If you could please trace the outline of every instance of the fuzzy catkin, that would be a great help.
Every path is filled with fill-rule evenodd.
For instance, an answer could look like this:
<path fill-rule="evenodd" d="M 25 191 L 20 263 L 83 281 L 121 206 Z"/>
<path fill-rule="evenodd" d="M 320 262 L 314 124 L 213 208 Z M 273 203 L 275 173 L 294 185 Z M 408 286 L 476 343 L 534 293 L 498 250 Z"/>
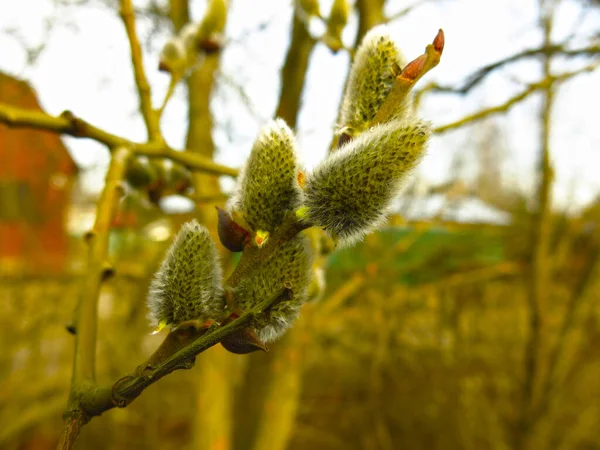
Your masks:
<path fill-rule="evenodd" d="M 239 285 L 235 292 L 236 301 L 241 310 L 250 309 L 259 303 L 275 295 L 283 286 L 284 282 L 290 282 L 293 293 L 293 298 L 275 304 L 267 313 L 266 324 L 256 328 L 256 332 L 261 341 L 270 342 L 280 337 L 292 324 L 299 314 L 299 309 L 307 299 L 307 292 L 310 280 L 313 254 L 307 237 L 299 235 L 279 246 L 267 261 L 255 269 L 250 276 Z"/>
<path fill-rule="evenodd" d="M 241 215 L 253 231 L 263 230 L 272 233 L 282 222 L 287 212 L 296 207 L 300 200 L 301 193 L 297 180 L 298 166 L 296 156 L 294 134 L 282 119 L 276 119 L 262 129 L 254 144 L 248 159 L 241 175 L 236 195 L 229 201 L 228 206 L 230 213 L 234 211 Z"/>
<path fill-rule="evenodd" d="M 345 145 L 316 167 L 312 175 L 307 178 L 304 194 L 304 203 L 306 210 L 304 217 L 310 224 L 321 227 L 342 246 L 351 245 L 382 224 L 387 215 L 387 210 L 406 176 L 417 163 L 423 154 L 431 129 L 429 123 L 415 120 L 409 123 L 391 122 L 373 127 Z"/>
<path fill-rule="evenodd" d="M 151 282 L 147 301 L 150 313 L 150 318 L 154 326 L 165 324 L 173 327 L 185 321 L 192 320 L 219 320 L 223 315 L 226 308 L 221 286 L 222 274 L 217 251 L 207 229 L 199 224 L 195 219 L 184 224 L 171 245 L 159 269 Z"/>
<path fill-rule="evenodd" d="M 396 65 L 402 67 L 406 64 L 406 60 L 399 49 L 389 36 L 386 25 L 381 25 L 371 29 L 365 36 L 356 53 L 355 59 L 350 72 L 349 79 L 344 95 L 340 116 L 340 126 L 347 128 L 348 134 L 356 136 L 369 127 L 377 112 L 386 99 L 395 81 L 395 76 L 392 69 Z M 408 104 L 399 108 L 409 108 Z M 409 104 L 409 98 L 405 101 Z"/>

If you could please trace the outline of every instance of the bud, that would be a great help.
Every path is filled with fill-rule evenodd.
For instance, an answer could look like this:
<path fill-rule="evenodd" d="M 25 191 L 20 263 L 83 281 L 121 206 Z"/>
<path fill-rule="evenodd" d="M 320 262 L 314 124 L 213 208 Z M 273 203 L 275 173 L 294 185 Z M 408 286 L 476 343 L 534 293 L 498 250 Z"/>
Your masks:
<path fill-rule="evenodd" d="M 298 167 L 296 159 L 295 144 L 293 133 L 283 120 L 277 119 L 262 129 L 253 147 L 239 180 L 238 191 L 228 203 L 230 213 L 239 213 L 254 232 L 260 231 L 263 236 L 267 233 L 272 233 L 282 222 L 286 214 L 297 206 L 300 200 L 301 191 L 298 185 Z"/>
<path fill-rule="evenodd" d="M 135 189 L 141 189 L 146 187 L 156 181 L 158 174 L 154 166 L 151 165 L 147 157 L 140 157 L 135 155 L 131 155 L 127 162 L 125 174 L 125 179 L 130 186 Z"/>
<path fill-rule="evenodd" d="M 160 329 L 166 325 L 175 327 L 183 322 L 193 320 L 204 321 L 221 319 L 225 310 L 225 302 L 221 286 L 222 275 L 217 251 L 207 229 L 199 224 L 195 219 L 184 224 L 175 238 L 164 259 L 159 270 L 155 274 L 150 285 L 147 302 L 150 311 L 149 316 L 153 324 Z"/>
<path fill-rule="evenodd" d="M 159 56 L 159 70 L 162 71 L 168 72 L 172 75 L 182 74 L 185 70 L 187 63 L 187 57 L 185 45 L 182 39 L 178 37 L 170 37 L 164 45 Z"/>
<path fill-rule="evenodd" d="M 342 36 L 343 30 L 347 24 L 349 12 L 349 6 L 347 0 L 334 0 L 332 5 L 327 23 L 327 29 L 323 38 L 324 42 L 334 53 L 338 51 L 343 47 Z"/>
<path fill-rule="evenodd" d="M 396 121 L 378 125 L 366 131 L 345 145 L 318 166 L 306 182 L 303 220 L 313 225 L 321 227 L 333 238 L 340 241 L 341 245 L 351 245 L 382 224 L 386 217 L 387 210 L 406 176 L 417 164 L 424 152 L 427 140 L 431 132 L 430 124 L 417 120 L 408 124 Z"/>
<path fill-rule="evenodd" d="M 234 294 L 237 305 L 241 310 L 251 309 L 266 299 L 275 295 L 287 281 L 292 291 L 293 295 L 273 305 L 265 314 L 264 321 L 254 329 L 261 342 L 270 342 L 281 336 L 291 325 L 298 315 L 300 308 L 307 298 L 307 291 L 310 280 L 312 253 L 308 239 L 304 236 L 298 235 L 278 247 L 267 261 L 257 268 L 239 285 Z"/>
<path fill-rule="evenodd" d="M 197 37 L 197 43 L 200 48 L 207 52 L 212 52 L 220 49 L 222 42 L 222 36 L 225 28 L 227 15 L 228 0 L 209 0 L 204 16 L 199 25 Z"/>
<path fill-rule="evenodd" d="M 351 69 L 341 108 L 340 123 L 344 128 L 344 135 L 356 136 L 366 129 L 369 128 L 377 112 L 386 99 L 391 90 L 396 78 L 395 68 L 404 66 L 406 62 L 401 52 L 391 39 L 386 25 L 381 25 L 371 29 L 365 36 L 356 52 L 355 59 Z"/>
<path fill-rule="evenodd" d="M 233 252 L 241 252 L 246 244 L 251 240 L 251 233 L 245 229 L 240 224 L 236 223 L 234 219 L 230 214 L 230 213 L 217 206 L 218 220 L 218 233 L 220 241 L 224 247 Z"/>

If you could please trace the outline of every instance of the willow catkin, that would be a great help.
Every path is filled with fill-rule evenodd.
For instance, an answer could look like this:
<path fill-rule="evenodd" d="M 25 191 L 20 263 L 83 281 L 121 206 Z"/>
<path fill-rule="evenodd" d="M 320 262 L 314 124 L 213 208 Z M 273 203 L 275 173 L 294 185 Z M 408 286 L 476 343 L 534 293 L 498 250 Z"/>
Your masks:
<path fill-rule="evenodd" d="M 237 192 L 228 204 L 228 209 L 231 214 L 240 214 L 254 232 L 260 231 L 271 233 L 281 224 L 286 214 L 297 206 L 300 200 L 301 192 L 297 180 L 298 168 L 295 139 L 292 131 L 282 119 L 276 119 L 262 129 L 254 144 L 248 159 L 240 177 Z"/>
<path fill-rule="evenodd" d="M 293 292 L 293 298 L 274 304 L 267 312 L 264 322 L 255 329 L 260 340 L 264 342 L 270 342 L 278 338 L 290 327 L 297 317 L 301 306 L 307 299 L 307 292 L 311 275 L 311 268 L 313 256 L 309 241 L 305 236 L 298 235 L 291 239 L 281 244 L 266 262 L 256 268 L 237 288 L 235 292 L 235 298 L 238 307 L 243 310 L 251 309 L 266 299 L 270 298 L 283 288 L 284 283 L 288 283 Z"/>
<path fill-rule="evenodd" d="M 342 246 L 351 245 L 382 224 L 385 219 L 391 202 L 398 192 L 404 179 L 416 165 L 424 153 L 431 130 L 429 123 L 417 120 L 406 123 L 396 121 L 378 125 L 364 132 L 355 139 L 346 144 L 315 168 L 314 172 L 307 178 L 304 193 L 304 204 L 302 216 L 308 223 L 321 227 Z"/>
<path fill-rule="evenodd" d="M 385 25 L 381 25 L 371 29 L 364 37 L 356 53 L 343 99 L 340 116 L 340 124 L 344 129 L 344 133 L 356 136 L 371 126 L 373 119 L 390 92 L 396 77 L 394 67 L 402 67 L 406 64 L 406 60 L 397 46 L 391 38 Z M 398 106 L 398 110 L 410 109 L 410 101 L 408 97 L 403 104 Z M 397 113 L 397 117 L 402 115 Z"/>
<path fill-rule="evenodd" d="M 217 251 L 207 229 L 199 224 L 195 219 L 184 224 L 171 245 L 159 269 L 154 276 L 151 282 L 147 300 L 150 318 L 154 326 L 161 327 L 167 325 L 174 327 L 183 322 L 190 320 L 219 320 L 223 315 L 226 308 L 221 286 L 222 274 Z"/>

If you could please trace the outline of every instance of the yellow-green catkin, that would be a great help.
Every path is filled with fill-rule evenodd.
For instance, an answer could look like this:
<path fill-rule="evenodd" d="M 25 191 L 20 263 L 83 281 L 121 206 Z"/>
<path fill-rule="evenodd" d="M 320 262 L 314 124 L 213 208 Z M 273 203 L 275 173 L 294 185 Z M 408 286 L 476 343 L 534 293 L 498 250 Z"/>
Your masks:
<path fill-rule="evenodd" d="M 429 123 L 415 119 L 408 123 L 397 121 L 376 125 L 342 147 L 319 165 L 307 179 L 304 192 L 305 220 L 312 225 L 321 227 L 342 246 L 350 245 L 378 227 L 385 221 L 390 204 L 399 191 L 402 182 L 419 161 L 424 152 L 431 130 Z"/>
<path fill-rule="evenodd" d="M 206 227 L 200 225 L 195 219 L 184 224 L 171 245 L 159 269 L 154 276 L 151 282 L 147 299 L 149 310 L 149 316 L 154 327 L 167 325 L 174 327 L 185 321 L 194 320 L 204 321 L 221 319 L 225 311 L 225 302 L 221 286 L 222 278 L 222 272 L 217 251 Z"/>
<path fill-rule="evenodd" d="M 188 58 L 184 41 L 178 36 L 173 36 L 168 39 L 164 45 L 159 56 L 159 69 L 168 72 L 172 75 L 177 76 L 182 74 L 186 70 L 188 62 Z"/>
<path fill-rule="evenodd" d="M 250 309 L 266 299 L 270 298 L 280 290 L 286 282 L 290 284 L 294 296 L 290 299 L 277 303 L 266 312 L 264 321 L 254 329 L 262 342 L 270 342 L 280 337 L 292 324 L 298 316 L 300 308 L 307 299 L 307 292 L 310 280 L 313 255 L 308 238 L 302 235 L 298 235 L 280 245 L 266 262 L 256 268 L 237 288 L 234 295 L 238 307 L 244 310 Z"/>
<path fill-rule="evenodd" d="M 254 144 L 248 159 L 240 177 L 237 192 L 228 203 L 229 212 L 240 214 L 254 232 L 263 231 L 271 233 L 281 224 L 286 214 L 297 206 L 300 200 L 301 192 L 297 179 L 298 166 L 295 148 L 295 139 L 292 131 L 282 119 L 276 119 L 262 129 Z"/>
<path fill-rule="evenodd" d="M 386 25 L 380 25 L 370 30 L 365 36 L 356 53 L 342 103 L 340 118 L 340 126 L 343 132 L 353 137 L 358 135 L 371 126 L 375 115 L 386 99 L 395 81 L 395 68 L 406 66 L 406 61 L 400 50 L 391 39 Z M 400 117 L 402 110 L 410 111 L 410 98 L 407 98 L 405 104 L 398 106 L 399 112 L 395 117 Z"/>

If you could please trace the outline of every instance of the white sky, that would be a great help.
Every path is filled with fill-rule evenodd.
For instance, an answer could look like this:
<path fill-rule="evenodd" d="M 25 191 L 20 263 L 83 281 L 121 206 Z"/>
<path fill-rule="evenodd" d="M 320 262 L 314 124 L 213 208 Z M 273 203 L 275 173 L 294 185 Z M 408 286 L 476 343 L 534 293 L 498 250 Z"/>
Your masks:
<path fill-rule="evenodd" d="M 126 36 L 116 12 L 101 6 L 56 8 L 50 0 L 23 0 L 12 2 L 0 0 L 0 70 L 30 80 L 47 112 L 57 114 L 66 109 L 111 132 L 136 140 L 144 140 L 144 123 L 137 112 L 137 102 Z M 239 95 L 229 83 L 223 81 L 211 106 L 218 125 L 213 134 L 218 151 L 217 161 L 239 167 L 248 153 L 259 126 L 273 114 L 279 94 L 279 72 L 289 41 L 291 1 L 271 0 L 233 0 L 227 31 L 232 41 L 224 50 L 222 68 L 228 79 L 243 87 L 253 105 L 253 112 L 241 104 Z M 479 67 L 523 49 L 541 45 L 541 34 L 537 26 L 537 0 L 443 0 L 427 3 L 391 26 L 391 33 L 410 60 L 419 55 L 441 27 L 446 34 L 446 46 L 441 64 L 422 80 L 423 85 L 433 79 L 445 85 L 459 82 Z M 593 199 L 600 190 L 600 125 L 600 70 L 563 84 L 557 97 L 551 139 L 551 148 L 556 170 L 555 202 L 559 208 L 581 206 Z M 301 157 L 310 168 L 323 158 L 330 140 L 348 64 L 348 56 L 342 52 L 334 56 L 324 45 L 317 45 L 313 54 L 298 126 Z M 538 62 L 532 61 L 512 65 L 508 70 L 500 71 L 466 97 L 433 94 L 422 103 L 421 115 L 437 125 L 445 124 L 484 107 L 501 103 L 522 89 L 522 83 L 538 80 L 540 72 Z M 531 188 L 533 169 L 539 148 L 538 99 L 534 97 L 514 108 L 508 116 L 500 121 L 508 153 L 505 169 L 508 177 L 524 188 Z M 453 157 L 458 151 L 475 156 L 468 143 L 473 140 L 473 127 L 433 138 L 428 154 L 419 170 L 421 176 L 432 183 L 442 182 L 448 178 Z M 600 13 L 581 15 L 580 2 L 564 0 L 557 15 L 554 38 L 558 42 L 575 32 L 580 36 L 587 36 L 600 29 Z M 99 189 L 109 156 L 102 146 L 91 141 L 64 138 L 74 158 L 82 167 L 95 167 L 88 177 L 88 188 Z M 186 119 L 184 91 L 181 86 L 165 112 L 162 125 L 167 142 L 176 147 L 183 147 Z M 152 38 L 153 47 L 145 55 L 145 64 L 156 104 L 161 100 L 169 78 L 156 70 L 158 52 L 169 32 Z M 46 42 L 46 48 L 34 66 L 28 66 L 22 45 L 1 30 L 16 29 L 31 47 Z M 401 10 L 412 1 L 389 0 L 388 12 Z M 344 34 L 345 42 L 351 45 L 356 26 L 354 17 Z M 44 32 L 46 21 L 58 14 L 60 20 L 50 33 Z M 556 71 L 570 70 L 587 63 L 583 58 L 573 65 L 556 65 Z M 147 37 L 150 28 L 141 20 L 137 22 L 141 38 Z M 200 19 L 204 2 L 196 1 L 192 17 Z M 269 20 L 266 31 L 256 31 L 257 25 Z M 322 11 L 328 11 L 331 0 L 321 0 Z"/>

